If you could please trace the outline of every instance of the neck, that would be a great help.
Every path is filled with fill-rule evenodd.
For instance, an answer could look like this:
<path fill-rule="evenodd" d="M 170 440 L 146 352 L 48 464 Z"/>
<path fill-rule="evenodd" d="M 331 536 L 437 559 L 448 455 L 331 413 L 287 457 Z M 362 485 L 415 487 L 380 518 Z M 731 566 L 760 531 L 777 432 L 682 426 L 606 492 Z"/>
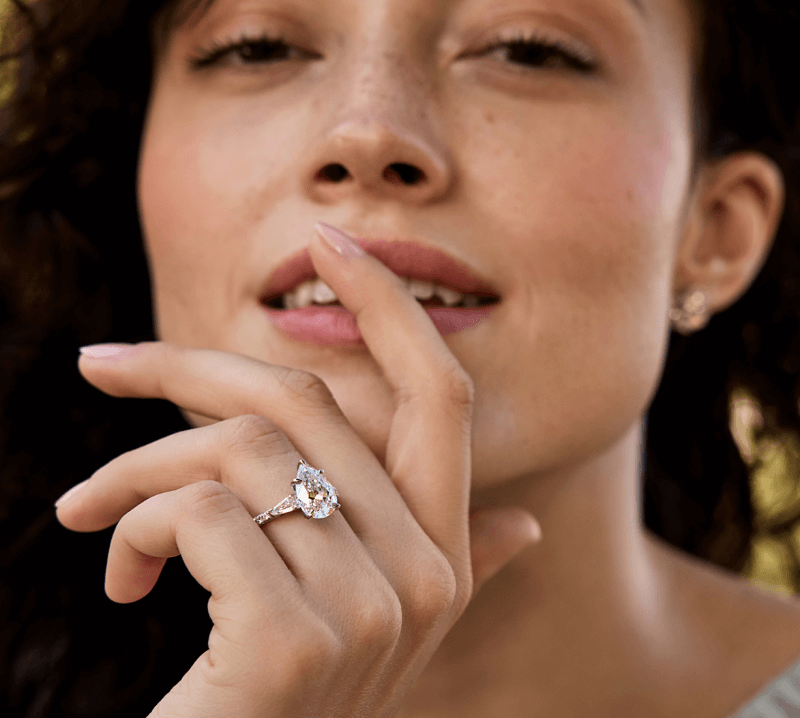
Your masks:
<path fill-rule="evenodd" d="M 690 679 L 674 672 L 690 673 L 686 653 L 692 642 L 673 605 L 674 590 L 656 558 L 656 539 L 641 526 L 640 483 L 641 427 L 635 426 L 626 436 L 592 461 L 544 476 L 529 477 L 514 487 L 486 491 L 473 496 L 473 504 L 483 506 L 511 503 L 527 507 L 542 525 L 542 542 L 526 550 L 484 586 L 442 644 L 407 703 L 408 716 L 539 715 L 623 715 L 618 694 L 645 694 L 668 690 L 669 681 Z M 614 702 L 604 709 L 598 702 L 606 698 Z M 635 714 L 636 708 L 627 706 L 624 713 Z"/>

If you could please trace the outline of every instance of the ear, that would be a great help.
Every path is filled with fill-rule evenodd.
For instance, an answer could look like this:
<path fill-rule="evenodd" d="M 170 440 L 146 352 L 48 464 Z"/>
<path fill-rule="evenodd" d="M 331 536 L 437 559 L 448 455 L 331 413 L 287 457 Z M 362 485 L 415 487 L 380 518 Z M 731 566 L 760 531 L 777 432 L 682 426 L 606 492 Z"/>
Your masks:
<path fill-rule="evenodd" d="M 782 173 L 776 164 L 765 155 L 754 152 L 743 152 L 730 155 L 701 168 L 690 202 L 682 239 L 677 251 L 673 287 L 674 295 L 691 288 L 705 289 L 711 313 L 716 313 L 732 305 L 746 292 L 767 259 L 784 208 L 785 188 Z"/>

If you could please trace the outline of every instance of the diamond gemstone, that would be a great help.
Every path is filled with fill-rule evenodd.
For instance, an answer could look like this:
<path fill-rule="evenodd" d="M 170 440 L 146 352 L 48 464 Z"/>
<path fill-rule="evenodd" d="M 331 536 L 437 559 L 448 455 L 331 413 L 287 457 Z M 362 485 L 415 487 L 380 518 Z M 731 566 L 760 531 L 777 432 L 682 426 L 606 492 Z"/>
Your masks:
<path fill-rule="evenodd" d="M 307 517 L 320 519 L 328 516 L 335 511 L 339 499 L 335 488 L 324 479 L 323 472 L 301 462 L 298 468 L 297 474 L 293 483 L 297 505 Z"/>

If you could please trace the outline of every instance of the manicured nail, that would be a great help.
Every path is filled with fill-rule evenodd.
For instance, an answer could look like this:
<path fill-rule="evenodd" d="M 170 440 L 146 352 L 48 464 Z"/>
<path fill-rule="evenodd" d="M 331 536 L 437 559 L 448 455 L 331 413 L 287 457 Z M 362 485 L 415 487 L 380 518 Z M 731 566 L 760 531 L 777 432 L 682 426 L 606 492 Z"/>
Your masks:
<path fill-rule="evenodd" d="M 87 484 L 89 480 L 87 479 L 73 487 L 60 497 L 55 503 L 55 507 L 58 507 L 64 504 L 77 494 L 79 490 L 83 488 Z"/>
<path fill-rule="evenodd" d="M 341 257 L 348 258 L 362 256 L 364 252 L 359 245 L 355 243 L 351 237 L 341 230 L 325 223 L 319 222 L 315 226 L 316 230 L 325 241 L 330 248 Z"/>
<path fill-rule="evenodd" d="M 119 355 L 134 346 L 130 344 L 97 344 L 81 347 L 79 350 L 81 355 L 93 358 L 105 358 Z"/>

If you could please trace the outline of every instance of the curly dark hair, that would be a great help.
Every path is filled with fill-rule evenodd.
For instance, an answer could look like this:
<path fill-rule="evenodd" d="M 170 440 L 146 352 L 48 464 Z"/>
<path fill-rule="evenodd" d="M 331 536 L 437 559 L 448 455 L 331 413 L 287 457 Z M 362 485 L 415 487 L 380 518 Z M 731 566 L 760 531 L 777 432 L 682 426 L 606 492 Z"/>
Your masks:
<path fill-rule="evenodd" d="M 0 332 L 0 528 L 4 572 L 0 637 L 1 713 L 8 716 L 142 716 L 169 690 L 203 651 L 210 623 L 203 599 L 208 597 L 179 562 L 170 562 L 150 596 L 128 607 L 110 604 L 101 585 L 110 530 L 86 536 L 65 532 L 55 520 L 52 501 L 115 456 L 188 426 L 173 404 L 149 399 L 119 403 L 88 385 L 75 370 L 76 347 L 101 341 L 142 341 L 155 339 L 150 306 L 150 283 L 136 204 L 135 183 L 139 145 L 153 69 L 154 18 L 175 6 L 174 0 L 38 0 L 8 0 L 0 9 Z M 754 520 L 750 481 L 760 462 L 744 460 L 731 434 L 729 410 L 732 393 L 743 388 L 759 402 L 764 419 L 758 438 L 773 438 L 793 447 L 800 439 L 800 246 L 800 117 L 800 85 L 785 73 L 794 66 L 800 15 L 789 0 L 706 0 L 697 6 L 703 42 L 695 73 L 695 166 L 740 150 L 759 150 L 777 162 L 787 182 L 787 204 L 772 252 L 748 292 L 696 335 L 671 335 L 661 384 L 649 411 L 642 469 L 645 525 L 673 546 L 738 573 L 749 561 L 754 534 L 766 531 L 786 540 L 800 520 L 800 505 L 790 506 L 767 526 Z M 800 593 L 800 569 L 794 557 L 793 588 Z"/>

